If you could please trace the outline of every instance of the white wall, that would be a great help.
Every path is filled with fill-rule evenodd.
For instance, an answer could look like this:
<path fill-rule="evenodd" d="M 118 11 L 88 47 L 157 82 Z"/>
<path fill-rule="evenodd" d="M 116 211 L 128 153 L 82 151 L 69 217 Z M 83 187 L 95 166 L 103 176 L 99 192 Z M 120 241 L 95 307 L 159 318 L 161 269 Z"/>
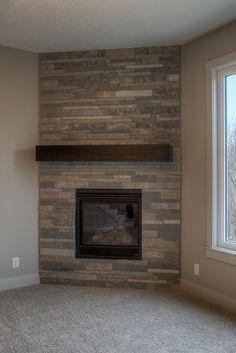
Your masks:
<path fill-rule="evenodd" d="M 37 164 L 34 160 L 34 149 L 38 139 L 38 58 L 36 54 L 4 47 L 0 47 L 0 290 L 31 283 L 37 281 L 38 263 L 38 238 L 37 223 L 38 205 Z M 14 256 L 20 256 L 20 268 L 14 270 L 11 266 L 11 261 Z"/>
<path fill-rule="evenodd" d="M 187 44 L 182 47 L 182 164 L 183 168 L 182 173 L 182 273 L 182 284 L 183 288 L 211 301 L 221 304 L 229 309 L 235 306 L 236 311 L 236 294 L 236 266 L 213 260 L 206 258 L 204 248 L 206 242 L 207 188 L 206 141 L 206 81 L 205 66 L 206 62 L 234 51 L 236 51 L 236 20 L 219 29 L 211 32 Z M 194 263 L 200 263 L 200 277 L 193 276 L 193 267 Z"/>

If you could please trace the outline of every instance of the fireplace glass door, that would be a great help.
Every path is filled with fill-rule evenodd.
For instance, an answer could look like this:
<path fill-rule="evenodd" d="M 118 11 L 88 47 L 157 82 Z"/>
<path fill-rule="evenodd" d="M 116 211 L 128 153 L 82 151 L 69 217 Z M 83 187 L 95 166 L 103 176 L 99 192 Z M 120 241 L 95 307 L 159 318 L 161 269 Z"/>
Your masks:
<path fill-rule="evenodd" d="M 77 257 L 112 258 L 129 258 L 139 259 L 141 256 L 141 250 L 140 246 L 141 242 L 141 190 L 116 190 L 78 189 L 76 192 L 76 223 Z"/>

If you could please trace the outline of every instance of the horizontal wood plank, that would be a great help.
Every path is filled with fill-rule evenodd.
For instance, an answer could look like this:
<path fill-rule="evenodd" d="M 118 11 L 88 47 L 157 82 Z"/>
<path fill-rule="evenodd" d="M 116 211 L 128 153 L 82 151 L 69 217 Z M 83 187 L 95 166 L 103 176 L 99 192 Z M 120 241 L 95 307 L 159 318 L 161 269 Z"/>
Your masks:
<path fill-rule="evenodd" d="M 115 162 L 124 161 L 141 161 L 164 162 L 172 162 L 172 146 L 168 144 L 149 144 L 143 145 L 138 145 L 42 145 L 36 146 L 36 161 L 46 161 L 71 162 L 76 161 L 80 162 L 93 161 L 111 161 Z"/>

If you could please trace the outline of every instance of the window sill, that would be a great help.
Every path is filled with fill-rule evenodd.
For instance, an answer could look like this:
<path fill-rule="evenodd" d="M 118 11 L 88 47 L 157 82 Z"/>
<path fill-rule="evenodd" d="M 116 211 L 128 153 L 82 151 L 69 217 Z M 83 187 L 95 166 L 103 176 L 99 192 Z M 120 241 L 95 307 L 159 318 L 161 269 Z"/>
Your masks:
<path fill-rule="evenodd" d="M 205 248 L 205 253 L 206 257 L 211 259 L 226 263 L 234 265 L 236 265 L 236 251 L 223 248 L 215 247 L 217 248 L 207 248 L 209 247 Z"/>

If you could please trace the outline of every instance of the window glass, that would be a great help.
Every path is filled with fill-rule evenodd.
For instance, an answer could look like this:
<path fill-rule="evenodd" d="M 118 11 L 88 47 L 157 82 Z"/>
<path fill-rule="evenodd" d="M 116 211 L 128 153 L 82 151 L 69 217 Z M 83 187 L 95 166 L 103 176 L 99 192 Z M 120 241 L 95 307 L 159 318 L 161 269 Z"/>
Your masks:
<path fill-rule="evenodd" d="M 226 146 L 225 150 L 226 154 L 225 162 L 226 166 L 225 165 L 226 174 L 225 172 L 226 180 L 226 198 L 225 202 L 226 208 L 225 221 L 226 219 L 225 230 L 225 241 L 230 242 L 236 243 L 236 73 L 225 76 L 225 117 L 226 135 L 225 142 Z"/>

